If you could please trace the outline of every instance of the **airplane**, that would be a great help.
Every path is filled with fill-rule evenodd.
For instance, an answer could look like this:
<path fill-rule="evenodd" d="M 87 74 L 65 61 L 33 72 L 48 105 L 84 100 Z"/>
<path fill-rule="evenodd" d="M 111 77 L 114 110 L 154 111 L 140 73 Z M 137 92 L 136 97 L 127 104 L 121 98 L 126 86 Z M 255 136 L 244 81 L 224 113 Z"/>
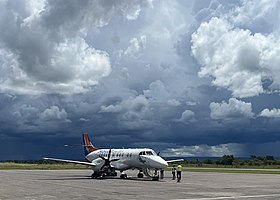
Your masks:
<path fill-rule="evenodd" d="M 83 144 L 85 155 L 86 163 L 85 161 L 65 160 L 66 159 L 49 158 L 45 157 L 44 160 L 49 160 L 63 162 L 79 164 L 89 166 L 94 171 L 90 178 L 100 178 L 117 176 L 117 170 L 121 172 L 120 178 L 127 178 L 126 170 L 131 169 L 137 169 L 140 171 L 137 175 L 138 178 L 143 178 L 145 174 L 145 176 L 152 178 L 152 180 L 159 180 L 158 171 L 163 170 L 168 166 L 168 163 L 182 161 L 185 159 L 179 159 L 166 161 L 161 157 L 153 150 L 149 148 L 137 148 L 107 149 L 99 149 L 94 146 L 91 142 L 87 133 L 83 133 Z"/>

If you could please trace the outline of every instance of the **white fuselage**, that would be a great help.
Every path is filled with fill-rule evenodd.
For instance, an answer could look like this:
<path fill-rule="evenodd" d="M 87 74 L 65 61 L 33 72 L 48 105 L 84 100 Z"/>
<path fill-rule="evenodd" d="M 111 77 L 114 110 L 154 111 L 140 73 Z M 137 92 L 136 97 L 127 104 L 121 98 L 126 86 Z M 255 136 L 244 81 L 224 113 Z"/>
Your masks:
<path fill-rule="evenodd" d="M 122 171 L 129 169 L 148 169 L 146 168 L 153 169 L 163 169 L 167 167 L 168 165 L 166 161 L 155 153 L 152 149 L 144 148 L 140 148 L 142 149 L 111 149 L 111 153 L 110 160 L 117 159 L 119 160 L 115 161 L 114 161 L 110 163 L 112 167 L 113 167 L 117 170 L 121 170 Z M 97 165 L 91 169 L 96 170 L 98 171 L 103 165 L 104 161 L 100 156 L 105 157 L 103 158 L 108 158 L 109 151 L 110 149 L 99 149 L 97 150 L 92 152 L 87 155 L 86 158 L 89 161 Z"/>

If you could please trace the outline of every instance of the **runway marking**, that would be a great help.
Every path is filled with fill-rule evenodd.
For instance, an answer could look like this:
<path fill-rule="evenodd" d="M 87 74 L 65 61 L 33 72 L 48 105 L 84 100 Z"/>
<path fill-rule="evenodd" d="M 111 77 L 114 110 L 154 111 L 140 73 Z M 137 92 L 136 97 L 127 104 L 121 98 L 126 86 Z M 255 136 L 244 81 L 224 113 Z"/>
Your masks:
<path fill-rule="evenodd" d="M 180 199 L 172 199 L 175 200 L 215 200 L 232 199 L 238 199 L 251 198 L 255 198 L 272 197 L 277 197 L 279 196 L 280 198 L 280 194 L 265 194 L 263 195 L 250 195 L 236 196 L 232 196 L 216 197 L 212 197 L 200 198 L 196 198 Z"/>

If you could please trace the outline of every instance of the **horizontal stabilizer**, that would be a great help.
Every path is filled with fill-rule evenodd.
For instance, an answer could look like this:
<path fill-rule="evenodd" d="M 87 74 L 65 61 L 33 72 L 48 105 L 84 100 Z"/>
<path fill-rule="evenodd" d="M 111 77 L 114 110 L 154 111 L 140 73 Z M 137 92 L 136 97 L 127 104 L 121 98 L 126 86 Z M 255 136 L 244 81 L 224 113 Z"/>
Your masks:
<path fill-rule="evenodd" d="M 60 159 L 52 158 L 48 158 L 46 157 L 42 159 L 47 160 L 56 161 L 70 163 L 85 165 L 95 167 L 96 165 L 94 163 L 88 162 L 79 161 L 69 160 Z"/>
<path fill-rule="evenodd" d="M 177 162 L 184 161 L 184 159 L 177 159 L 173 160 L 169 160 L 165 162 L 170 163 Z"/>

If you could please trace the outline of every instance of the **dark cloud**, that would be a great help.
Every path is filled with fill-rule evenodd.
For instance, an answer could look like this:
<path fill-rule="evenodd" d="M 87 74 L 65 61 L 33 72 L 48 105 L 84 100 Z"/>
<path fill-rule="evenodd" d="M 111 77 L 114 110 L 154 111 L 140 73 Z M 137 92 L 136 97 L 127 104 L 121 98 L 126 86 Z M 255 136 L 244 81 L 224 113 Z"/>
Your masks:
<path fill-rule="evenodd" d="M 269 154 L 280 155 L 280 152 L 269 147 L 277 145 L 280 141 L 279 130 L 279 79 L 277 49 L 279 30 L 277 23 L 277 16 L 278 1 L 273 2 L 261 1 L 257 3 L 250 1 L 225 2 L 216 0 L 208 1 L 156 1 L 147 0 L 89 1 L 85 0 L 55 1 L 16 1 L 0 1 L 0 103 L 0 133 L 1 159 L 36 159 L 47 156 L 82 158 L 82 149 L 65 149 L 64 144 L 76 144 L 81 142 L 81 134 L 86 131 L 90 133 L 94 143 L 100 147 L 150 147 L 169 155 L 219 156 L 223 154 L 235 154 L 243 157 L 252 154 Z M 21 148 L 20 152 L 12 147 L 16 146 Z"/>

